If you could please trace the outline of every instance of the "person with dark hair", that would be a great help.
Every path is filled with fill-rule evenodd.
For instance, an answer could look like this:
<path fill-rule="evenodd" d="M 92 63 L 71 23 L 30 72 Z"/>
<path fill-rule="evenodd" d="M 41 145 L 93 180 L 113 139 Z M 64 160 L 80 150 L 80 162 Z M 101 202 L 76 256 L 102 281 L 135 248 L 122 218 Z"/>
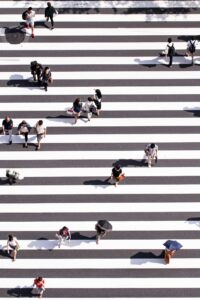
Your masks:
<path fill-rule="evenodd" d="M 100 239 L 104 237 L 106 234 L 106 230 L 103 229 L 99 226 L 98 222 L 95 226 L 96 234 L 96 244 L 99 244 Z"/>
<path fill-rule="evenodd" d="M 168 65 L 171 69 L 173 61 L 173 56 L 175 56 L 175 50 L 174 43 L 173 43 L 171 38 L 168 38 L 168 42 L 165 50 L 165 55 L 169 57 L 169 63 Z"/>
<path fill-rule="evenodd" d="M 54 22 L 53 18 L 54 14 L 57 14 L 58 13 L 56 9 L 51 5 L 51 2 L 47 2 L 47 6 L 45 10 L 45 17 L 47 22 L 48 22 L 50 18 L 51 22 L 51 26 L 52 26 L 51 28 L 53 31 L 54 27 Z"/>
<path fill-rule="evenodd" d="M 31 8 L 30 6 L 26 12 L 26 27 L 27 29 L 31 27 L 32 37 L 33 38 L 35 37 L 34 32 L 34 23 L 35 11 L 33 11 L 32 6 Z"/>
<path fill-rule="evenodd" d="M 45 67 L 45 68 L 42 73 L 41 75 L 42 79 L 42 83 L 44 87 L 45 91 L 47 91 L 48 83 L 52 83 L 52 75 L 49 67 Z"/>
<path fill-rule="evenodd" d="M 13 120 L 8 116 L 7 115 L 3 121 L 2 120 L 2 125 L 3 133 L 4 135 L 8 135 L 9 137 L 9 144 L 12 144 L 12 134 L 13 124 Z"/>
<path fill-rule="evenodd" d="M 121 166 L 118 164 L 116 164 L 112 170 L 111 176 L 110 178 L 115 180 L 115 185 L 116 187 L 119 183 L 121 181 L 125 179 L 125 176 L 122 172 Z"/>
<path fill-rule="evenodd" d="M 98 117 L 100 114 L 101 106 L 102 98 L 102 94 L 100 90 L 101 89 L 95 89 L 95 95 L 93 97 L 94 102 L 96 106 L 96 111 Z"/>
<path fill-rule="evenodd" d="M 17 256 L 17 252 L 19 249 L 19 244 L 17 238 L 12 235 L 8 235 L 7 246 L 7 251 L 10 256 L 11 257 L 13 261 L 15 261 Z"/>
<path fill-rule="evenodd" d="M 191 63 L 193 66 L 193 62 L 195 51 L 196 51 L 196 47 L 198 44 L 197 39 L 196 41 L 194 37 L 191 37 L 191 38 L 187 43 L 186 55 L 185 53 L 186 56 L 191 56 Z"/>
<path fill-rule="evenodd" d="M 76 124 L 78 119 L 80 116 L 82 108 L 82 104 L 83 105 L 80 98 L 76 98 L 74 102 L 73 103 L 73 115 L 75 119 L 75 124 Z"/>
<path fill-rule="evenodd" d="M 68 228 L 65 226 L 63 226 L 56 235 L 56 236 L 58 239 L 58 246 L 60 249 L 62 242 L 66 242 L 66 241 L 70 242 L 71 238 L 71 234 L 69 228 Z"/>
<path fill-rule="evenodd" d="M 20 136 L 20 134 L 24 136 L 25 138 L 25 144 L 24 142 L 23 147 L 28 148 L 28 135 L 31 129 L 31 127 L 24 119 L 18 126 L 17 131 L 18 129 L 18 133 Z"/>
<path fill-rule="evenodd" d="M 12 185 L 12 184 L 17 182 L 19 180 L 23 180 L 24 178 L 20 173 L 16 171 L 11 169 L 7 169 L 6 172 L 6 176 L 8 179 L 9 184 Z"/>
<path fill-rule="evenodd" d="M 144 151 L 147 158 L 148 166 L 149 167 L 151 167 L 153 161 L 157 162 L 158 156 L 157 158 L 158 154 L 158 146 L 156 144 L 152 143 L 151 144 L 147 144 Z"/>
<path fill-rule="evenodd" d="M 87 114 L 88 121 L 90 121 L 92 116 L 92 114 L 94 111 L 95 109 L 96 111 L 94 101 L 92 98 L 93 97 L 88 97 L 88 98 L 84 105 L 82 110 Z"/>
<path fill-rule="evenodd" d="M 43 69 L 42 65 L 40 64 L 36 61 L 32 61 L 30 65 L 31 73 L 33 76 L 34 81 L 36 81 L 37 80 L 39 84 L 40 86 L 41 82 L 41 76 Z M 36 78 L 37 76 L 37 79 Z"/>
<path fill-rule="evenodd" d="M 43 120 L 39 120 L 36 124 L 34 128 L 35 128 L 36 136 L 37 136 L 37 140 L 38 144 L 37 145 L 36 150 L 39 150 L 40 148 L 41 141 L 44 137 L 45 138 L 47 131 L 46 127 L 43 122 Z"/>
<path fill-rule="evenodd" d="M 41 298 L 42 298 L 43 294 L 45 290 L 45 283 L 44 279 L 40 276 L 34 279 L 33 287 L 37 286 L 36 287 L 38 293 L 38 297 Z"/>

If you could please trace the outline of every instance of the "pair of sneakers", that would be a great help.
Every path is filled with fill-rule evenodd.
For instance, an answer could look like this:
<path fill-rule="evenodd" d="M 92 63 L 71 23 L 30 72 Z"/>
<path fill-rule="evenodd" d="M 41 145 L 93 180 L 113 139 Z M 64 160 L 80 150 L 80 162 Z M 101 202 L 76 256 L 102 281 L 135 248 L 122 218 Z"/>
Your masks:
<path fill-rule="evenodd" d="M 30 27 L 30 25 L 28 24 L 26 24 L 26 29 L 29 29 Z M 33 39 L 35 37 L 34 33 L 32 33 L 31 36 Z"/>

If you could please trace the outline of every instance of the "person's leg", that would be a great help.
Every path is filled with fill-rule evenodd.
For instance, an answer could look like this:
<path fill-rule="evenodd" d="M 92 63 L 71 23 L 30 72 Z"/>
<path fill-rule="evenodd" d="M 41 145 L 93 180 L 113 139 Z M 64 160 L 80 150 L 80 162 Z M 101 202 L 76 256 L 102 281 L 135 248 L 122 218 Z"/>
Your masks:
<path fill-rule="evenodd" d="M 100 238 L 100 234 L 98 232 L 96 235 L 96 244 L 99 244 Z"/>
<path fill-rule="evenodd" d="M 30 27 L 31 25 L 31 32 L 32 34 L 31 35 L 33 39 L 35 37 L 34 32 L 34 22 L 31 22 Z"/>
<path fill-rule="evenodd" d="M 50 16 L 51 24 L 53 30 L 54 27 L 54 23 L 53 16 Z"/>
<path fill-rule="evenodd" d="M 45 82 L 43 83 L 45 91 L 47 91 L 47 86 L 48 86 L 47 82 Z"/>
<path fill-rule="evenodd" d="M 169 56 L 169 67 L 171 67 L 172 66 L 173 56 Z"/>
<path fill-rule="evenodd" d="M 12 144 L 12 129 L 10 130 L 8 130 L 9 140 L 9 144 Z"/>
<path fill-rule="evenodd" d="M 148 167 L 151 167 L 151 155 L 148 155 Z"/>
<path fill-rule="evenodd" d="M 28 143 L 28 132 L 27 132 L 24 134 L 25 138 L 25 147 L 28 147 L 27 141 Z"/>

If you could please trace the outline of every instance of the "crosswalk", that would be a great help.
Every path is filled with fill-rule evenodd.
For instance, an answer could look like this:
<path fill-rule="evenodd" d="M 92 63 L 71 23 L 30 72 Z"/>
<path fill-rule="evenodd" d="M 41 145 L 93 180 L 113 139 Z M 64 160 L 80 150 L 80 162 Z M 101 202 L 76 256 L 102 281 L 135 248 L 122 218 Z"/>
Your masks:
<path fill-rule="evenodd" d="M 169 0 L 127 1 L 121 0 L 51 1 L 59 13 L 55 18 L 55 29 L 51 31 L 43 26 L 46 1 L 0 1 L 0 113 L 1 121 L 8 113 L 14 121 L 13 145 L 8 145 L 8 137 L 0 134 L 0 300 L 19 297 L 29 299 L 35 293 L 32 289 L 33 279 L 38 276 L 44 277 L 46 284 L 45 298 L 75 300 L 89 299 L 136 300 L 188 300 L 200 298 L 199 282 L 200 278 L 200 199 L 200 125 L 199 48 L 192 67 L 190 58 L 184 56 L 187 40 L 192 35 L 199 37 L 200 1 Z M 94 116 L 89 123 L 84 115 L 74 125 L 74 118 L 66 114 L 75 98 L 80 97 L 84 102 L 96 87 L 103 93 L 102 111 L 99 117 Z M 47 136 L 43 139 L 41 151 L 35 151 L 36 136 L 32 130 L 29 136 L 29 145 L 27 149 L 22 147 L 24 137 L 17 135 L 17 126 L 24 118 L 32 127 L 41 118 L 47 127 Z M 47 92 L 34 84 L 30 71 L 30 63 L 33 59 L 51 68 L 54 80 Z M 29 30 L 16 31 L 22 36 L 9 30 L 22 24 L 21 13 L 30 5 L 36 12 L 35 38 L 31 39 Z M 154 142 L 159 145 L 158 164 L 150 169 L 145 166 L 143 160 L 145 144 Z M 163 243 L 169 239 L 177 239 L 183 246 L 167 266 L 164 262 Z M 17 259 L 14 263 L 6 256 L 5 249 L 8 233 L 18 237 L 20 246 Z M 97 245 L 95 238 L 95 223 L 101 219 L 108 219 L 114 228 Z M 174 58 L 172 70 L 167 67 L 168 60 L 158 54 L 165 49 L 167 37 L 172 37 L 178 55 Z M 120 163 L 127 179 L 116 187 L 107 181 L 114 163 Z M 72 235 L 70 243 L 59 248 L 55 233 L 65 225 L 70 228 Z M 13 168 L 24 175 L 24 180 L 12 186 L 6 183 L 5 174 L 7 168 Z"/>

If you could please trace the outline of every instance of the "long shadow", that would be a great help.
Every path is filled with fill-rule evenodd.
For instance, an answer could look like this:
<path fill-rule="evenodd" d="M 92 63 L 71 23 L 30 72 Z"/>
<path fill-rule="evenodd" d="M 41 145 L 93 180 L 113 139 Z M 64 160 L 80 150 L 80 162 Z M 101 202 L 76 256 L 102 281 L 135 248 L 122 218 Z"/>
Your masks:
<path fill-rule="evenodd" d="M 144 264 L 148 262 L 152 262 L 152 259 L 156 259 L 158 260 L 153 262 L 156 263 L 163 263 L 164 255 L 164 251 L 163 249 L 159 255 L 157 255 L 152 252 L 143 252 L 141 251 L 135 254 L 130 257 L 131 259 L 131 263 L 134 264 L 140 265 Z M 162 258 L 162 262 L 161 260 Z"/>
<path fill-rule="evenodd" d="M 193 218 L 188 218 L 187 221 L 189 224 L 193 224 L 199 227 L 200 227 L 200 217 L 191 217 Z"/>
<path fill-rule="evenodd" d="M 9 180 L 7 178 L 5 179 L 0 178 L 0 185 L 5 185 L 9 184 Z"/>
<path fill-rule="evenodd" d="M 27 87 L 31 88 L 30 87 L 34 88 L 38 87 L 37 88 L 39 87 L 37 82 L 31 81 L 28 80 L 30 79 L 12 79 L 7 82 L 7 86 L 20 87 Z"/>
<path fill-rule="evenodd" d="M 5 247 L 3 251 L 3 249 L 0 250 L 0 256 L 3 257 L 10 258 L 10 256 L 7 251 L 7 247 L 5 246 L 4 246 Z"/>
<path fill-rule="evenodd" d="M 7 294 L 10 296 L 15 297 L 35 297 L 36 295 L 37 294 L 33 293 L 33 288 L 31 287 L 18 287 L 14 288 L 7 290 Z"/>
<path fill-rule="evenodd" d="M 193 108 L 194 109 L 190 108 L 192 109 L 187 108 L 189 109 L 185 108 L 184 111 L 191 113 L 193 113 L 193 116 L 196 117 L 200 117 L 200 107 L 197 107 L 197 110 Z"/>
<path fill-rule="evenodd" d="M 98 187 L 99 186 L 103 188 L 107 188 L 105 187 L 109 186 L 113 184 L 109 182 L 110 177 L 106 178 L 108 179 L 102 180 L 96 179 L 92 180 L 88 180 L 83 182 L 84 185 L 94 185 Z"/>
<path fill-rule="evenodd" d="M 140 160 L 128 159 L 120 159 L 118 160 L 117 161 L 113 163 L 113 167 L 114 166 L 118 164 L 122 167 L 132 166 L 139 167 L 143 167 L 145 166 L 146 168 L 147 164 L 145 161 L 145 159 Z"/>

